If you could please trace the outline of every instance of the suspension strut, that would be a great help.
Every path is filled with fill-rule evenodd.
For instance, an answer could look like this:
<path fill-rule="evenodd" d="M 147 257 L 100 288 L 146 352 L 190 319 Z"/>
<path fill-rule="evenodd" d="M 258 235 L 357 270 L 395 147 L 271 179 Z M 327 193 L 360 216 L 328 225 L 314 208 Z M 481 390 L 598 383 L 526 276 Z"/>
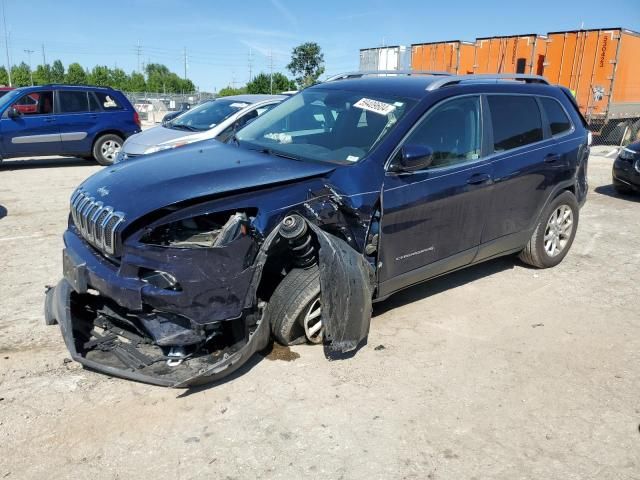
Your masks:
<path fill-rule="evenodd" d="M 293 261 L 296 266 L 300 268 L 307 268 L 316 263 L 317 256 L 312 236 L 309 232 L 306 222 L 302 217 L 296 214 L 286 216 L 281 225 L 279 231 L 280 236 L 288 241 L 289 247 L 293 256 Z"/>

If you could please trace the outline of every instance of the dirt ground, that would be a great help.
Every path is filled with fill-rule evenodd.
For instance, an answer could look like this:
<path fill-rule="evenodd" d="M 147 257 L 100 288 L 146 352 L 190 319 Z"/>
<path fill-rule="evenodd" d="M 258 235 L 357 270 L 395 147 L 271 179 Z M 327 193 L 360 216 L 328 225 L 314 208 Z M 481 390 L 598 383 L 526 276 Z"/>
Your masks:
<path fill-rule="evenodd" d="M 512 258 L 499 259 L 407 290 L 375 306 L 368 345 L 350 360 L 327 362 L 320 347 L 303 346 L 257 358 L 226 382 L 194 392 L 165 389 L 112 378 L 85 370 L 69 360 L 58 328 L 43 325 L 44 285 L 55 283 L 61 275 L 61 247 L 72 188 L 100 167 L 78 159 L 7 161 L 0 168 L 0 479 L 214 478 L 433 479 L 640 479 L 640 197 L 620 198 L 610 186 L 611 157 L 592 155 L 589 174 L 591 190 L 571 253 L 559 267 L 542 271 L 527 268 Z"/>

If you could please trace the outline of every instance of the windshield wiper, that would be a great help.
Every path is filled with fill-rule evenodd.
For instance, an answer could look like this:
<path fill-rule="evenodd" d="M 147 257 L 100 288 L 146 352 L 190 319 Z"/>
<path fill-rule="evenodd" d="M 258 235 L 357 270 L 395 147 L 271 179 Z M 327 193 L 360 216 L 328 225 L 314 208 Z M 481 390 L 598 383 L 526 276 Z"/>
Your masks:
<path fill-rule="evenodd" d="M 255 151 L 273 156 L 275 156 L 288 159 L 300 161 L 301 159 L 298 157 L 268 148 L 264 148 L 254 149 Z"/>
<path fill-rule="evenodd" d="M 191 126 L 180 124 L 169 124 L 170 128 L 195 132 L 200 131 L 200 130 Z"/>

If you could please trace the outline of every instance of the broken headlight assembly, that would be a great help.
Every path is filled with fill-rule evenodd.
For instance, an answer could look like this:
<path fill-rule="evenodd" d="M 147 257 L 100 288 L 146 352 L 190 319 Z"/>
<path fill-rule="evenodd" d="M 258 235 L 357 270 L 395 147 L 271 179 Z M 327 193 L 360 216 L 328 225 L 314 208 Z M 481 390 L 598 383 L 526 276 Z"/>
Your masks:
<path fill-rule="evenodd" d="M 141 237 L 140 241 L 146 244 L 164 247 L 181 248 L 206 248 L 223 247 L 237 239 L 247 235 L 251 232 L 250 222 L 254 217 L 255 212 L 235 212 L 209 213 L 178 220 L 158 226 L 148 231 Z"/>

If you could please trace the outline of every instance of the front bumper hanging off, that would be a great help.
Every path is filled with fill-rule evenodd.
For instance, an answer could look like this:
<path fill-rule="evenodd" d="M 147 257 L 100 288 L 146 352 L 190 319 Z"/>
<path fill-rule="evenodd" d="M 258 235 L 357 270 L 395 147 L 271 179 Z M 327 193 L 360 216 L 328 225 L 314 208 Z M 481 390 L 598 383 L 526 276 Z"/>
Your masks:
<path fill-rule="evenodd" d="M 219 357 L 207 356 L 184 360 L 179 367 L 167 367 L 167 358 L 155 358 L 142 350 L 138 355 L 132 349 L 137 348 L 132 341 L 113 346 L 109 351 L 102 351 L 92 359 L 87 343 L 93 340 L 87 340 L 88 334 L 92 327 L 89 323 L 94 314 L 83 300 L 87 295 L 78 295 L 66 279 L 62 279 L 57 286 L 48 291 L 45 304 L 45 318 L 49 324 L 55 320 L 60 326 L 65 343 L 73 359 L 88 368 L 113 376 L 163 386 L 180 388 L 194 386 L 217 381 L 235 371 L 257 352 L 268 346 L 270 331 L 268 322 L 260 318 L 244 343 L 231 351 L 222 353 Z M 107 331 L 100 337 L 105 338 L 114 334 Z M 195 361 L 194 365 L 189 364 Z"/>

